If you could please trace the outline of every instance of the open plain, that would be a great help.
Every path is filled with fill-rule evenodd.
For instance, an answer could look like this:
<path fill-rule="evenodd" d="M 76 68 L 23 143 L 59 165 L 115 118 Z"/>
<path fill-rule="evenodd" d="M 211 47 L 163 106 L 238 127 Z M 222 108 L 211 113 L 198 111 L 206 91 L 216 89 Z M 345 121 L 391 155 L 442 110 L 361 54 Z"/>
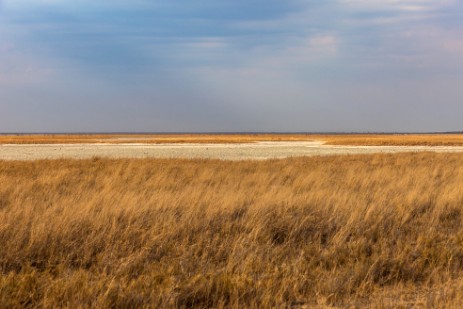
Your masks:
<path fill-rule="evenodd" d="M 190 159 L 194 158 L 232 160 L 267 159 L 307 156 L 315 156 L 386 153 L 421 152 L 463 152 L 463 147 L 461 135 L 361 135 L 354 136 L 346 135 L 231 135 L 170 135 L 166 136 L 144 135 L 89 135 L 59 136 L 6 136 L 0 137 L 0 160 L 26 160 L 71 158 L 72 159 L 86 159 L 95 157 L 116 158 L 183 158 Z"/>
<path fill-rule="evenodd" d="M 161 143 L 150 143 L 145 140 L 119 137 L 118 142 L 54 143 L 46 139 L 38 143 L 0 144 L 0 308 L 149 308 L 461 308 L 463 303 L 463 160 L 462 147 L 445 141 L 410 141 L 385 145 L 331 145 L 315 138 L 302 140 L 236 140 L 226 144 L 223 139 Z"/>
<path fill-rule="evenodd" d="M 463 0 L 219 1 L 215 0 L 179 1 L 0 0 L 0 309 L 152 309 L 312 309 L 402 309 L 463 309 L 463 17 Z"/>

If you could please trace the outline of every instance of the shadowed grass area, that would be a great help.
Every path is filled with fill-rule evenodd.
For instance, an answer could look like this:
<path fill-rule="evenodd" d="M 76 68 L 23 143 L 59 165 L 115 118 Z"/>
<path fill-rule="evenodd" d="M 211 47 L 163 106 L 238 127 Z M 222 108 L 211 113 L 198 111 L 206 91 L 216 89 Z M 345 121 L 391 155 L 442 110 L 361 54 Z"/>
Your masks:
<path fill-rule="evenodd" d="M 420 154 L 349 156 L 240 162 L 197 160 L 68 160 L 21 162 L 0 162 L 0 305 L 7 307 L 216 307 L 359 307 L 370 306 L 374 308 L 422 306 L 457 308 L 463 306 L 463 185 L 463 156 L 458 154 Z"/>

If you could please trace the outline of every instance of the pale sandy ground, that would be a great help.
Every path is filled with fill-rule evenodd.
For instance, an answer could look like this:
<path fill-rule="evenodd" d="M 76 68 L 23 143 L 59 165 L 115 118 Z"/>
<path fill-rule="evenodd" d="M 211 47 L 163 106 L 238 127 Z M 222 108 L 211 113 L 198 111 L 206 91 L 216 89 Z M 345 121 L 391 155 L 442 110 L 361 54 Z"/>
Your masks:
<path fill-rule="evenodd" d="M 338 146 L 326 145 L 322 142 L 264 142 L 240 144 L 68 144 L 12 145 L 0 145 L 0 160 L 28 160 L 68 158 L 81 159 L 97 157 L 120 158 L 208 158 L 228 160 L 239 160 L 252 159 L 256 160 L 304 156 L 319 156 L 353 154 L 392 153 L 429 151 L 434 152 L 463 152 L 463 147 L 451 146 Z"/>

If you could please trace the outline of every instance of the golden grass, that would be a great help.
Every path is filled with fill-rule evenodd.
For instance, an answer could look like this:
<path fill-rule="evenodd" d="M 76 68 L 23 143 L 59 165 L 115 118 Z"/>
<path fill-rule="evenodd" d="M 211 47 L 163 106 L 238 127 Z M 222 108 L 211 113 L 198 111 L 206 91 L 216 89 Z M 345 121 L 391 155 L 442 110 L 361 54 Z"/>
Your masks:
<path fill-rule="evenodd" d="M 302 141 L 313 140 L 312 136 L 305 134 L 212 134 L 105 134 L 91 134 L 85 135 L 75 134 L 40 134 L 38 135 L 0 135 L 0 144 L 62 144 L 85 143 L 147 143 L 151 144 L 172 143 L 246 143 L 260 141 Z"/>
<path fill-rule="evenodd" d="M 230 307 L 279 308 L 340 307 L 402 308 L 419 307 L 460 308 L 463 304 L 463 156 L 456 154 L 412 154 L 305 158 L 252 162 L 232 162 L 197 160 L 114 160 L 105 159 L 20 162 L 0 162 L 0 307 L 86 308 L 91 307 L 134 308 L 140 307 L 215 308 Z"/>
<path fill-rule="evenodd" d="M 332 145 L 349 145 L 360 146 L 364 145 L 369 146 L 463 146 L 463 134 L 387 134 L 383 135 L 367 134 L 360 134 L 358 135 L 335 135 L 317 136 L 314 138 L 323 140 Z"/>
<path fill-rule="evenodd" d="M 332 145 L 341 145 L 400 146 L 412 145 L 441 146 L 463 146 L 463 134 L 354 134 L 338 135 L 302 134 L 86 134 L 41 134 L 37 135 L 0 135 L 0 144 L 61 144 L 84 143 L 147 143 L 151 144 L 174 143 L 247 143 L 261 141 L 314 141 L 312 140 L 324 141 Z"/>

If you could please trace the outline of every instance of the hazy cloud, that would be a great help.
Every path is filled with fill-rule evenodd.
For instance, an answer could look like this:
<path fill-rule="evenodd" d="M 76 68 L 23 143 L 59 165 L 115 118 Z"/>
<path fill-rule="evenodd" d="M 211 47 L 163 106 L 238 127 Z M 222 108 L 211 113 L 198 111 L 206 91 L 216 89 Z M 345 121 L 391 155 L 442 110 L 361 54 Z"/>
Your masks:
<path fill-rule="evenodd" d="M 460 56 L 463 50 L 463 5 L 453 0 L 350 0 L 306 1 L 248 0 L 228 1 L 222 0 L 118 1 L 0 0 L 0 131 L 308 131 L 417 131 L 461 130 L 459 117 L 463 109 L 460 103 L 463 62 Z"/>

